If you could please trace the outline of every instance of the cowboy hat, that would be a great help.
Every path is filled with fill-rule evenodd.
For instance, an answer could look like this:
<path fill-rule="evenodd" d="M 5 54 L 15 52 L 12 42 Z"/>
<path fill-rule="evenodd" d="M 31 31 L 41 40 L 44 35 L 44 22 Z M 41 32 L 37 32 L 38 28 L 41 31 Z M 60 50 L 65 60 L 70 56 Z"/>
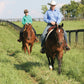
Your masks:
<path fill-rule="evenodd" d="M 56 5 L 56 2 L 53 0 L 51 1 L 52 2 L 47 4 L 49 5 Z"/>

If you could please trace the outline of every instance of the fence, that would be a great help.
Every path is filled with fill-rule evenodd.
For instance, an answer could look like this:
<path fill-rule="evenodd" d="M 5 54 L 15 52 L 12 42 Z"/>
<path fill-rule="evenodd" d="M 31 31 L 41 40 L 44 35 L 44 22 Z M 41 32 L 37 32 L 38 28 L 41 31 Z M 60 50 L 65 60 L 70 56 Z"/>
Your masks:
<path fill-rule="evenodd" d="M 15 29 L 20 31 L 21 29 L 22 28 L 17 25 L 9 21 L 4 20 L 0 20 L 0 24 L 3 25 L 10 25 L 15 28 Z"/>
<path fill-rule="evenodd" d="M 69 43 L 71 46 L 71 33 L 74 32 L 75 32 L 75 41 L 77 45 L 78 41 L 78 34 L 79 32 L 83 32 L 83 46 L 84 44 L 84 29 L 81 29 L 77 30 L 68 30 L 65 32 L 69 33 Z M 15 28 L 15 29 L 20 31 L 21 29 L 22 28 L 17 25 L 9 21 L 4 20 L 0 20 L 0 24 L 3 25 L 10 25 Z M 37 34 L 37 36 L 39 39 L 40 41 L 41 39 L 41 34 Z"/>
<path fill-rule="evenodd" d="M 69 43 L 71 46 L 71 33 L 74 32 L 75 32 L 75 42 L 77 45 L 78 41 L 78 34 L 79 32 L 83 32 L 83 46 L 84 44 L 84 29 L 81 29 L 77 30 L 68 30 L 65 32 L 69 33 Z"/>
<path fill-rule="evenodd" d="M 15 22 L 20 21 L 22 21 L 22 18 L 13 18 L 3 19 L 3 18 L 0 20 L 4 20 L 12 22 L 15 21 Z M 69 17 L 66 17 L 62 19 L 66 21 L 69 20 L 84 20 L 84 17 L 78 18 L 79 17 L 72 18 L 74 17 L 67 18 Z M 44 21 L 44 19 L 42 18 L 32 18 L 33 21 Z"/>

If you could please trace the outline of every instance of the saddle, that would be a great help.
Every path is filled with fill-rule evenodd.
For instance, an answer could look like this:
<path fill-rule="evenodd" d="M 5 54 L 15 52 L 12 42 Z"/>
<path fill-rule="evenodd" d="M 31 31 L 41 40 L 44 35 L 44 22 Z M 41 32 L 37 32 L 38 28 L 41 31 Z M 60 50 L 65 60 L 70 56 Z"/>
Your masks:
<path fill-rule="evenodd" d="M 49 28 L 47 33 L 46 36 L 45 41 L 46 41 L 48 37 L 56 26 L 53 26 Z"/>
<path fill-rule="evenodd" d="M 48 31 L 48 32 L 56 27 L 57 26 L 53 26 L 49 28 Z"/>

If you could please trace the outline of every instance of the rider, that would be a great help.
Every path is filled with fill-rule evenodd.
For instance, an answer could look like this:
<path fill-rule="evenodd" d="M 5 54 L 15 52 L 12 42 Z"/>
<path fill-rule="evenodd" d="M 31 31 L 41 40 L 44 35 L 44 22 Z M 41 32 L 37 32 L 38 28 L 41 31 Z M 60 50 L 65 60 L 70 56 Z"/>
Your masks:
<path fill-rule="evenodd" d="M 42 50 L 41 48 L 41 53 L 45 53 L 44 42 L 45 44 L 45 39 L 47 32 L 47 31 L 50 27 L 55 25 L 56 23 L 58 27 L 59 24 L 62 20 L 63 15 L 62 15 L 60 11 L 55 9 L 56 3 L 54 0 L 52 0 L 50 4 L 49 2 L 48 5 L 50 5 L 50 9 L 46 11 L 45 15 L 44 16 L 44 20 L 47 24 L 47 26 L 44 31 L 41 37 L 41 44 Z M 66 50 L 70 50 L 70 48 L 67 44 L 68 44 L 67 38 L 67 34 L 65 30 L 64 32 L 64 37 L 66 41 L 66 46 Z"/>
<path fill-rule="evenodd" d="M 23 37 L 23 33 L 25 26 L 25 24 L 32 24 L 32 19 L 30 15 L 28 15 L 29 11 L 26 9 L 25 8 L 24 13 L 25 15 L 22 20 L 22 24 L 24 25 L 20 32 L 20 39 L 19 37 L 18 42 L 21 42 Z M 34 28 L 32 26 L 33 31 L 34 30 L 36 36 L 36 32 Z M 37 36 L 36 39 L 37 41 Z"/>

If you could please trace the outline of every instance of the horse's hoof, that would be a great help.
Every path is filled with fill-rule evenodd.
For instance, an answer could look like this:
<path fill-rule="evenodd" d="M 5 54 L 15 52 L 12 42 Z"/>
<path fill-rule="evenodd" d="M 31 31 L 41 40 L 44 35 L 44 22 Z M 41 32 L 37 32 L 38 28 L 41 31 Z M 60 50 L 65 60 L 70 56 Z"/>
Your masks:
<path fill-rule="evenodd" d="M 49 67 L 50 70 L 53 70 L 53 68 L 51 64 Z"/>

